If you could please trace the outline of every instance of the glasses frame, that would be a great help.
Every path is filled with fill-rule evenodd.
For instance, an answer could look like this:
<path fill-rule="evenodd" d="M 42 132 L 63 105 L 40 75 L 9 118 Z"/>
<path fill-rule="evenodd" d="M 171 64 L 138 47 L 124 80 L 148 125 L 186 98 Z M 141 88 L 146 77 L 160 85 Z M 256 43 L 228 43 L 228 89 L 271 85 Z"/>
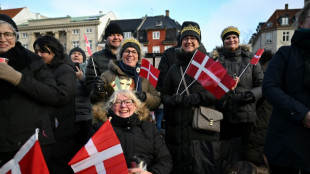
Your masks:
<path fill-rule="evenodd" d="M 5 33 L 0 33 L 0 37 L 2 37 L 2 35 L 8 40 L 10 40 L 15 39 L 13 38 L 17 36 L 16 35 L 13 31 L 13 33 L 9 32 L 3 32 Z"/>
<path fill-rule="evenodd" d="M 132 99 L 128 99 L 122 100 L 119 99 L 117 100 L 113 103 L 114 106 L 118 106 L 118 107 L 122 105 L 123 103 L 127 106 L 131 106 L 134 102 Z M 127 101 L 127 105 L 126 103 Z"/>
<path fill-rule="evenodd" d="M 138 55 L 138 52 L 135 50 L 129 51 L 131 50 L 126 50 L 124 52 L 126 55 L 130 55 L 128 54 L 132 53 L 132 55 Z"/>

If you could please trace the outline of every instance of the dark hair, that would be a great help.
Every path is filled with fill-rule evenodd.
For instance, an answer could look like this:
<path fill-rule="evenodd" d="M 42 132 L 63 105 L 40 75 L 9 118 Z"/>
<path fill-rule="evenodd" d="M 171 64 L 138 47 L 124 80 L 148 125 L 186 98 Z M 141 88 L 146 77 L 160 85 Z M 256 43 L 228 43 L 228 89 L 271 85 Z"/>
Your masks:
<path fill-rule="evenodd" d="M 309 14 L 310 7 L 310 3 L 307 4 L 303 7 L 305 8 L 303 8 L 298 16 L 298 25 L 299 27 L 300 23 L 304 23 L 306 19 Z"/>
<path fill-rule="evenodd" d="M 55 38 L 51 36 L 46 35 L 39 38 L 34 42 L 33 47 L 35 50 L 35 46 L 38 45 L 42 51 L 50 54 L 50 51 L 47 49 L 50 49 L 55 55 L 50 65 L 51 66 L 57 66 L 64 63 L 67 57 L 64 51 L 64 48 L 59 41 Z"/>

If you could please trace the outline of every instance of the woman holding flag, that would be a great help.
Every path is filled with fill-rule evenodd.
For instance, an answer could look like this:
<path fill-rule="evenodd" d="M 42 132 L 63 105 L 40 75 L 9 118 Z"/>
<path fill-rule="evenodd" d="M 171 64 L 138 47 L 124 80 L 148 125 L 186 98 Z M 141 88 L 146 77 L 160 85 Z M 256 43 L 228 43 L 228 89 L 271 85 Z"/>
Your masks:
<path fill-rule="evenodd" d="M 217 47 L 213 52 L 213 57 L 218 59 L 227 70 L 228 74 L 235 79 L 237 83 L 235 87 L 223 97 L 219 100 L 218 109 L 222 112 L 224 117 L 221 123 L 221 140 L 229 140 L 236 137 L 241 138 L 243 146 L 244 147 L 247 140 L 253 123 L 256 119 L 256 101 L 261 98 L 262 94 L 261 88 L 263 77 L 263 73 L 260 65 L 258 64 L 254 65 L 250 63 L 253 56 L 248 47 L 244 45 L 240 46 L 239 41 L 240 32 L 237 27 L 229 26 L 222 31 L 221 36 L 223 43 L 223 47 Z"/>
<path fill-rule="evenodd" d="M 119 50 L 118 60 L 110 60 L 108 67 L 108 71 L 102 73 L 100 77 L 103 82 L 101 87 L 99 89 L 108 89 L 104 85 L 112 86 L 113 90 L 116 91 L 122 89 L 130 90 L 135 91 L 135 93 L 140 100 L 145 103 L 147 107 L 151 110 L 155 110 L 160 104 L 160 98 L 159 94 L 156 90 L 148 80 L 144 78 L 139 76 L 140 68 L 140 62 L 142 58 L 142 52 L 140 43 L 134 38 L 129 38 L 124 41 L 121 46 Z M 100 91 L 95 87 L 91 93 L 90 98 L 93 101 L 104 101 L 106 98 L 106 90 Z"/>
<path fill-rule="evenodd" d="M 182 46 L 176 49 L 176 55 L 177 63 L 171 66 L 168 72 L 161 91 L 162 102 L 168 110 L 167 113 L 166 142 L 172 156 L 173 162 L 173 168 L 172 173 L 179 174 L 204 173 L 216 173 L 212 167 L 213 158 L 207 157 L 208 154 L 202 152 L 200 147 L 201 143 L 219 139 L 219 133 L 194 130 L 192 127 L 193 113 L 192 107 L 202 105 L 214 108 L 216 100 L 215 96 L 204 88 L 201 84 L 192 77 L 186 74 L 185 72 L 196 50 L 198 50 L 206 54 L 205 50 L 201 43 L 201 33 L 199 25 L 196 23 L 191 21 L 187 21 L 182 24 L 181 36 L 180 38 Z M 185 91 L 182 95 L 180 94 L 187 89 L 189 94 Z M 183 77 L 181 70 L 185 74 Z"/>

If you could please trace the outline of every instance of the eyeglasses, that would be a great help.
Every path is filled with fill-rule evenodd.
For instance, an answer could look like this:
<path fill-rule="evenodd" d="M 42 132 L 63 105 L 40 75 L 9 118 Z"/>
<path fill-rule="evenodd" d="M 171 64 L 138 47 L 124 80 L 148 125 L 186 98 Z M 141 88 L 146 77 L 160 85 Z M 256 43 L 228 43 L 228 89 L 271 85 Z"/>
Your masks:
<path fill-rule="evenodd" d="M 133 100 L 131 99 L 127 99 L 125 100 L 116 100 L 114 104 L 116 106 L 121 106 L 123 103 L 127 106 L 131 106 L 133 104 Z"/>
<path fill-rule="evenodd" d="M 197 40 L 196 37 L 185 37 L 181 40 L 185 42 L 191 41 L 192 42 L 193 42 Z"/>
<path fill-rule="evenodd" d="M 7 39 L 10 40 L 14 38 L 15 34 L 16 33 L 6 32 L 4 33 L 0 33 L 0 37 L 1 39 L 2 35 Z"/>
<path fill-rule="evenodd" d="M 128 50 L 125 50 L 124 53 L 128 55 L 131 53 L 134 55 L 137 55 L 138 54 L 137 51 L 133 50 L 132 51 Z"/>

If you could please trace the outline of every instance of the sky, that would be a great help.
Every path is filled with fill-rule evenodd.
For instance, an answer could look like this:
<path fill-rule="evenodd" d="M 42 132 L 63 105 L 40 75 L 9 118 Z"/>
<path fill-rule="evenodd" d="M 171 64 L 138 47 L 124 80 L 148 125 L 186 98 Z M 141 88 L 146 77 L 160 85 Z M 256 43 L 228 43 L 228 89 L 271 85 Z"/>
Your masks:
<path fill-rule="evenodd" d="M 202 42 L 210 53 L 216 46 L 222 46 L 222 41 L 220 37 L 221 31 L 228 26 L 236 26 L 240 31 L 240 43 L 248 43 L 251 36 L 255 32 L 259 22 L 266 22 L 276 9 L 284 9 L 286 3 L 290 9 L 302 8 L 304 5 L 304 0 L 44 0 L 40 1 L 36 0 L 1 0 L 0 5 L 2 9 L 18 8 L 23 7 L 27 7 L 30 11 L 41 14 L 48 17 L 63 17 L 68 15 L 72 17 L 96 15 L 101 11 L 105 13 L 112 11 L 118 19 L 131 19 L 144 17 L 145 15 L 150 16 L 165 15 L 165 11 L 169 9 L 170 17 L 182 25 L 183 21 L 196 21 L 200 26 L 201 30 Z"/>

